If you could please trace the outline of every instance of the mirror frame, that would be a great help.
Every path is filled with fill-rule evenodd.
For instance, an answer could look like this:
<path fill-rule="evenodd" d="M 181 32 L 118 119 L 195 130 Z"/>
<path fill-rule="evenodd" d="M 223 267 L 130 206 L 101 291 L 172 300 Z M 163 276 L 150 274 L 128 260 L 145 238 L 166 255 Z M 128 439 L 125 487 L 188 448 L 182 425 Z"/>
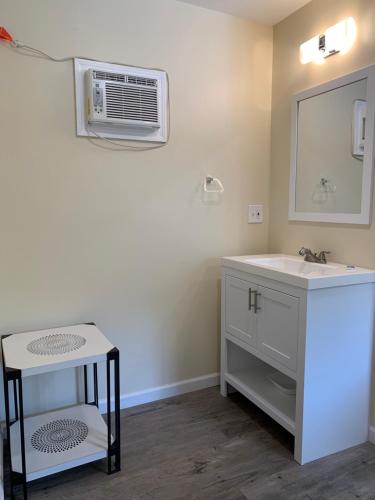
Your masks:
<path fill-rule="evenodd" d="M 299 93 L 293 96 L 292 103 L 291 151 L 290 183 L 289 184 L 289 220 L 294 221 L 320 222 L 333 223 L 358 224 L 368 225 L 371 223 L 373 186 L 375 123 L 375 64 L 360 70 L 338 78 Z M 297 212 L 296 207 L 297 154 L 298 140 L 298 123 L 299 103 L 304 100 L 356 82 L 367 78 L 367 92 L 366 96 L 367 104 L 366 129 L 367 141 L 366 139 L 363 163 L 362 196 L 361 205 L 361 212 L 357 214 L 343 213 L 331 213 Z"/>

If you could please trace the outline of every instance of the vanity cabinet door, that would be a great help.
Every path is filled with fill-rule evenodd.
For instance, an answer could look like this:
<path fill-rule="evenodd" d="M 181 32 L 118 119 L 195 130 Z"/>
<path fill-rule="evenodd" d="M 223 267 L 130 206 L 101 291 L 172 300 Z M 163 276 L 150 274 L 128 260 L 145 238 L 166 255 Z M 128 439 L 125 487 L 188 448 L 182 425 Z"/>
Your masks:
<path fill-rule="evenodd" d="M 257 286 L 250 282 L 233 277 L 227 275 L 225 285 L 225 330 L 240 340 L 252 346 L 256 347 L 256 315 L 250 309 L 251 301 L 254 301 L 254 293 Z"/>
<path fill-rule="evenodd" d="M 263 287 L 258 287 L 259 294 L 257 300 L 258 306 L 261 308 L 257 311 L 258 329 L 257 327 L 258 350 L 272 358 L 295 372 L 297 365 L 298 331 L 299 309 L 299 299 L 290 295 Z"/>

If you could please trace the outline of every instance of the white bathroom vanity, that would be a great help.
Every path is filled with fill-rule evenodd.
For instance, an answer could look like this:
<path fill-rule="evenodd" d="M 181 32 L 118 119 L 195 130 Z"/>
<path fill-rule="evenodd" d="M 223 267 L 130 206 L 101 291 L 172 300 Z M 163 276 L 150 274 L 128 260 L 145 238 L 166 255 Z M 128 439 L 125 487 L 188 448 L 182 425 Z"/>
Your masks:
<path fill-rule="evenodd" d="M 239 391 L 295 436 L 295 461 L 303 464 L 359 444 L 368 440 L 375 291 L 375 271 L 332 263 L 326 265 L 304 262 L 301 258 L 284 255 L 256 255 L 222 258 L 222 324 L 221 347 L 221 391 L 223 396 L 227 395 L 229 386 Z"/>

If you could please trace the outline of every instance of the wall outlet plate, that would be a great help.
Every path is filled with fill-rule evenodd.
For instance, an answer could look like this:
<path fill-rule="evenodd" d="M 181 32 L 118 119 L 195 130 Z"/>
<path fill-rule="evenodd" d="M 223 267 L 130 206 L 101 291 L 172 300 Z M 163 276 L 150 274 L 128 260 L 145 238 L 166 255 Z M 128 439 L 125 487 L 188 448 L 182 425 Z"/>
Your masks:
<path fill-rule="evenodd" d="M 264 217 L 264 206 L 262 205 L 249 205 L 248 208 L 248 223 L 251 224 L 258 224 L 263 223 Z"/>

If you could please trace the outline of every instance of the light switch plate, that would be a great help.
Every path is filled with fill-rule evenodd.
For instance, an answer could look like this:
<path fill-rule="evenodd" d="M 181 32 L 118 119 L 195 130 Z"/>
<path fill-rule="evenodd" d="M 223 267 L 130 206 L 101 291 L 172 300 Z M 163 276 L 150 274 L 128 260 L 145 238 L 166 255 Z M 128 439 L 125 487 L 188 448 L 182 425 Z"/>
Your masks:
<path fill-rule="evenodd" d="M 262 205 L 249 205 L 248 208 L 248 223 L 251 224 L 258 224 L 263 223 L 264 215 L 264 206 Z"/>

